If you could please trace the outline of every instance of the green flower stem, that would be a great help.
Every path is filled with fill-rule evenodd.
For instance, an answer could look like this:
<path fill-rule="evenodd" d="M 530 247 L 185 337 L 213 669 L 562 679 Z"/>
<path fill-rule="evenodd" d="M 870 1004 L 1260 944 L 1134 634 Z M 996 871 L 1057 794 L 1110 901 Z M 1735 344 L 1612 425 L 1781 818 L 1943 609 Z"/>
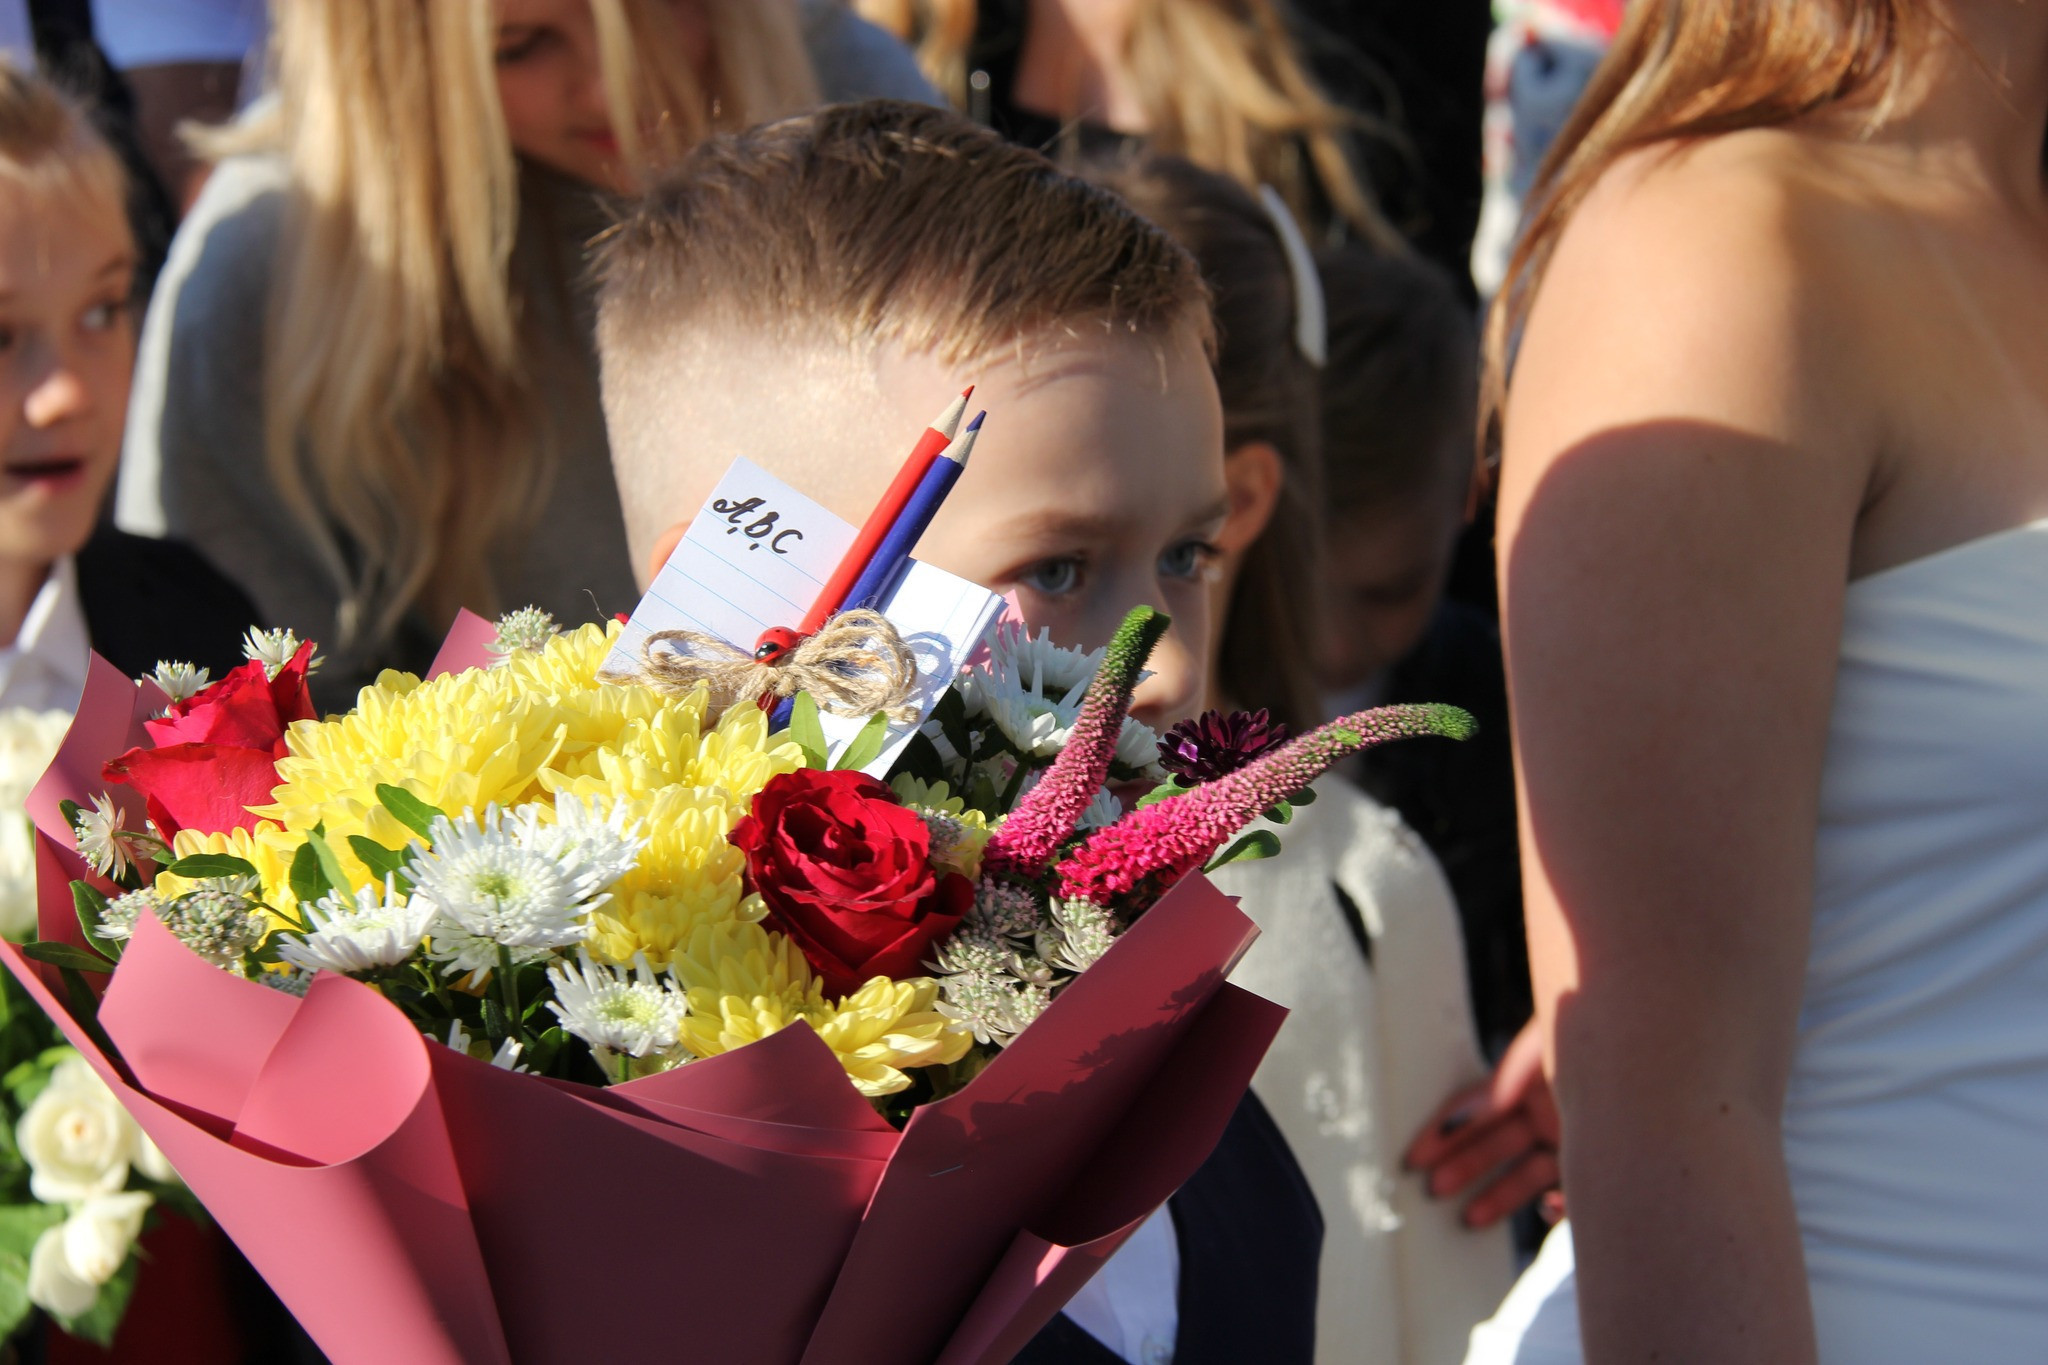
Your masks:
<path fill-rule="evenodd" d="M 508 1016 L 508 1026 L 511 1036 L 519 1041 L 523 1047 L 525 1043 L 523 1025 L 515 973 L 509 948 L 501 944 L 498 950 L 501 991 Z"/>

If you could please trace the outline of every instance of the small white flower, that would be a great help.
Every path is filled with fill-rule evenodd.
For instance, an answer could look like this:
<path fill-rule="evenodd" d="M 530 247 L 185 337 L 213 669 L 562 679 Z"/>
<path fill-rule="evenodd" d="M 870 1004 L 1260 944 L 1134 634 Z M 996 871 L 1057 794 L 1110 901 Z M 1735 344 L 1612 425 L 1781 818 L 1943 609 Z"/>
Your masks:
<path fill-rule="evenodd" d="M 685 997 L 671 974 L 657 978 L 643 955 L 635 954 L 631 970 L 592 963 L 587 953 L 579 953 L 577 963 L 556 963 L 547 972 L 557 997 L 548 1004 L 565 1030 L 589 1043 L 593 1049 L 637 1058 L 674 1052 L 679 1048 L 681 1027 L 686 1011 Z"/>
<path fill-rule="evenodd" d="M 31 1194 L 45 1203 L 79 1202 L 119 1191 L 125 1185 L 139 1130 L 120 1103 L 87 1063 L 74 1056 L 58 1064 L 45 1088 L 28 1107 L 17 1124 L 16 1144 L 31 1171 Z"/>
<path fill-rule="evenodd" d="M 15 707 L 0 709 L 0 936 L 17 941 L 32 936 L 37 920 L 34 826 L 23 811 L 23 803 L 54 757 L 71 723 L 71 713 Z"/>
<path fill-rule="evenodd" d="M 105 792 L 93 797 L 91 807 L 78 809 L 75 830 L 78 851 L 92 869 L 101 876 L 117 879 L 126 875 L 133 865 L 130 843 L 132 836 L 121 827 L 122 816 Z"/>
<path fill-rule="evenodd" d="M 302 907 L 312 932 L 302 935 L 286 933 L 279 936 L 278 958 L 308 972 L 327 970 L 348 974 L 397 966 L 407 960 L 422 943 L 438 911 L 435 904 L 397 892 L 394 879 L 387 876 L 383 888 L 363 887 L 349 897 L 331 891 L 316 903 Z"/>
<path fill-rule="evenodd" d="M 515 1038 L 507 1038 L 494 1054 L 489 1063 L 494 1068 L 516 1072 L 526 1072 L 528 1069 L 519 1064 L 519 1059 L 523 1051 L 523 1044 Z"/>
<path fill-rule="evenodd" d="M 75 1318 L 90 1310 L 97 1299 L 100 1286 L 79 1276 L 72 1268 L 65 1250 L 65 1227 L 61 1224 L 43 1231 L 31 1250 L 25 1291 L 32 1303 L 61 1319 Z"/>
<path fill-rule="evenodd" d="M 253 898 L 257 889 L 255 879 L 244 876 L 201 880 L 179 896 L 161 899 L 156 910 L 162 922 L 185 946 L 218 967 L 239 968 L 245 955 L 260 945 L 270 930 L 269 916 Z"/>
<path fill-rule="evenodd" d="M 557 624 L 549 612 L 530 605 L 507 613 L 498 619 L 496 636 L 485 646 L 496 664 L 501 664 L 518 651 L 539 651 L 559 633 Z"/>
<path fill-rule="evenodd" d="M 301 642 L 294 632 L 287 628 L 260 630 L 252 627 L 245 636 L 243 646 L 245 656 L 249 661 L 262 663 L 268 676 L 274 679 L 291 660 L 300 648 Z M 310 657 L 306 671 L 309 676 L 319 668 L 321 661 L 317 653 Z"/>
<path fill-rule="evenodd" d="M 182 1179 L 153 1140 L 137 1124 L 134 1134 L 133 1166 L 145 1179 L 161 1184 L 182 1184 Z"/>
<path fill-rule="evenodd" d="M 493 804 L 479 820 L 470 812 L 455 820 L 437 816 L 432 829 L 432 848 L 418 851 L 407 869 L 415 884 L 414 898 L 440 911 L 431 929 L 431 954 L 450 975 L 486 973 L 498 964 L 500 947 L 511 949 L 515 961 L 529 961 L 580 942 L 587 935 L 590 912 L 610 899 L 605 889 L 629 866 L 641 843 L 611 820 L 600 820 L 579 801 L 564 800 L 556 823 L 543 825 L 534 809 L 524 808 L 509 818 Z"/>
<path fill-rule="evenodd" d="M 315 977 L 315 972 L 302 969 L 293 969 L 284 971 L 266 970 L 255 973 L 254 978 L 258 983 L 268 988 L 293 997 L 304 998 Z"/>
<path fill-rule="evenodd" d="M 147 676 L 165 695 L 170 703 L 175 704 L 188 700 L 206 687 L 210 680 L 209 670 L 185 662 L 159 660 L 153 672 Z"/>
<path fill-rule="evenodd" d="M 65 1258 L 75 1276 L 94 1285 L 103 1285 L 120 1269 L 141 1229 L 145 1214 L 154 1198 L 146 1192 L 122 1192 L 86 1200 L 76 1208 L 60 1228 Z"/>
<path fill-rule="evenodd" d="M 112 941 L 124 941 L 132 936 L 136 923 L 145 910 L 162 917 L 165 898 L 153 888 L 145 888 L 125 893 L 109 901 L 100 916 L 97 928 L 100 937 Z"/>

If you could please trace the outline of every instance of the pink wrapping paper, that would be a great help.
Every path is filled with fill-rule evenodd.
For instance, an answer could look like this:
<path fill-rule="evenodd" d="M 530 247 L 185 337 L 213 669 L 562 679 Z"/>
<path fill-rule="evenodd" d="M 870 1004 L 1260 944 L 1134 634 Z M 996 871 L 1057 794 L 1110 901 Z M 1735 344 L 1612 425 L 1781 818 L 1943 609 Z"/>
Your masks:
<path fill-rule="evenodd" d="M 118 1059 L 60 1005 L 55 974 L 6 946 L 6 961 L 84 1053 L 328 1355 L 338 1362 L 507 1362 L 552 1365 L 646 1354 L 771 1365 L 1001 1365 L 1211 1151 L 1285 1012 L 1223 983 L 1257 931 L 1229 900 L 1198 876 L 1174 889 L 962 1092 L 919 1110 L 899 1135 L 853 1089 L 836 1059 L 807 1026 L 659 1075 L 605 1090 L 500 1071 L 425 1038 L 370 986 L 323 973 L 300 1000 L 204 964 L 151 918 L 140 924 L 104 995 L 97 1021 Z M 87 710 L 65 746 L 125 747 L 138 705 L 127 683 L 87 689 Z M 63 847 L 39 838 L 43 936 L 77 942 Z M 51 812 L 61 782 L 98 769 L 73 752 L 52 769 Z"/>

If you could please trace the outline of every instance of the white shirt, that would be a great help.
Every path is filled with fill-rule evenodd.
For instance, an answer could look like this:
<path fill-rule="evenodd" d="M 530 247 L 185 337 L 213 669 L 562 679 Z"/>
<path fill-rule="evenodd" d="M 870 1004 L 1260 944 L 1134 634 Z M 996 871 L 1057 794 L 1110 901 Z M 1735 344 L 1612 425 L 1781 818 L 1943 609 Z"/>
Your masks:
<path fill-rule="evenodd" d="M 1176 1232 L 1168 1206 L 1161 1206 L 1070 1301 L 1063 1312 L 1090 1335 L 1131 1365 L 1171 1365 L 1177 1337 L 1177 1298 L 1180 1268 Z"/>
<path fill-rule="evenodd" d="M 31 605 L 14 644 L 0 647 L 0 708 L 22 707 L 37 710 L 75 710 L 83 692 L 90 651 L 90 638 L 77 585 L 75 563 L 69 555 L 57 561 Z"/>

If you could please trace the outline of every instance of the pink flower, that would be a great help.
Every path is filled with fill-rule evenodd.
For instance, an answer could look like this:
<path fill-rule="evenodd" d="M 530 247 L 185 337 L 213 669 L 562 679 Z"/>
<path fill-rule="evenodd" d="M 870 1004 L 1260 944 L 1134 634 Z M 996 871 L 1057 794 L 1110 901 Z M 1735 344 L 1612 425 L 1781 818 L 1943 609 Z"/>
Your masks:
<path fill-rule="evenodd" d="M 1279 801 L 1304 788 L 1330 766 L 1353 751 L 1391 740 L 1423 734 L 1466 739 L 1477 729 L 1469 713 L 1447 705 L 1408 705 L 1379 708 L 1339 719 L 1289 743 L 1237 771 L 1133 813 L 1088 837 L 1058 868 L 1060 895 L 1139 914 L 1183 876 L 1202 867 L 1231 837 Z"/>

